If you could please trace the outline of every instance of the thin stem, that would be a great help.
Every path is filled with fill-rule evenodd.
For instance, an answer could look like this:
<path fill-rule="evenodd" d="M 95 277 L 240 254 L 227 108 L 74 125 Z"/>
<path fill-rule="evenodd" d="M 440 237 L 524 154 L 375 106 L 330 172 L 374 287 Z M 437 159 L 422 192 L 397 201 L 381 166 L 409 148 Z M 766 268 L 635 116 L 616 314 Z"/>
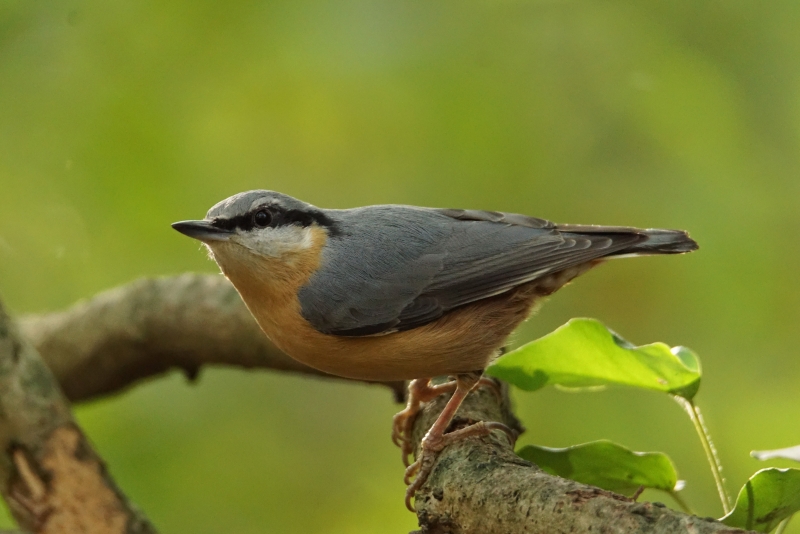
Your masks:
<path fill-rule="evenodd" d="M 715 448 L 710 438 L 710 435 L 705 425 L 698 407 L 691 401 L 682 397 L 674 396 L 675 400 L 684 408 L 692 421 L 699 437 L 709 463 L 715 481 L 725 516 L 732 510 L 731 501 L 726 489 L 724 479 L 722 475 L 722 467 Z"/>

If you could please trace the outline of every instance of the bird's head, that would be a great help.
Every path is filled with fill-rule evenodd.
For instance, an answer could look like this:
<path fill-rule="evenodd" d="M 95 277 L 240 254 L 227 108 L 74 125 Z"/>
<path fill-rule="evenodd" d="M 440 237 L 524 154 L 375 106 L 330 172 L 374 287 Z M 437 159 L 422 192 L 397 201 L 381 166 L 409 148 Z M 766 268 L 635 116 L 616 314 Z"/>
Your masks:
<path fill-rule="evenodd" d="M 237 279 L 255 278 L 263 281 L 265 275 L 272 279 L 288 269 L 306 269 L 310 257 L 318 262 L 320 250 L 328 233 L 334 231 L 334 222 L 319 208 L 278 192 L 262 190 L 254 190 L 234 195 L 214 205 L 203 220 L 192 220 L 177 222 L 172 225 L 174 229 L 205 244 L 213 258 L 228 277 L 237 285 Z"/>

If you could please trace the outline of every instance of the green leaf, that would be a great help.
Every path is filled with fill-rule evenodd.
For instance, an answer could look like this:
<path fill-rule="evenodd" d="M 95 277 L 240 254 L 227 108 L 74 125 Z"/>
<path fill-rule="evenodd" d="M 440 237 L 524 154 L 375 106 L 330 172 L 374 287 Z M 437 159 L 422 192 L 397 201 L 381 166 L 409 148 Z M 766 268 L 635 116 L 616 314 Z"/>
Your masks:
<path fill-rule="evenodd" d="M 635 452 L 608 440 L 600 440 L 566 448 L 551 448 L 529 445 L 518 451 L 519 456 L 536 464 L 545 471 L 552 474 L 626 495 L 633 495 L 640 486 L 672 492 L 676 490 L 678 483 L 677 472 L 669 457 L 659 452 Z"/>
<path fill-rule="evenodd" d="M 785 469 L 769 468 L 759 471 L 751 477 L 739 493 L 734 509 L 720 520 L 724 523 L 733 527 L 767 533 L 774 529 L 782 521 L 800 510 L 800 469 Z"/>
<path fill-rule="evenodd" d="M 692 351 L 683 347 L 672 348 L 661 342 L 637 347 L 622 338 L 595 319 L 577 318 L 570 321 L 549 334 L 501 357 L 487 369 L 487 374 L 504 380 L 524 390 L 535 391 L 549 384 L 570 387 L 589 387 L 610 384 L 618 384 L 665 392 L 691 400 L 699 389 L 701 374 L 699 359 Z"/>
<path fill-rule="evenodd" d="M 775 459 L 775 458 L 792 460 L 800 462 L 800 445 L 798 446 L 775 450 L 755 451 L 751 451 L 751 456 L 759 460 L 764 460 Z"/>

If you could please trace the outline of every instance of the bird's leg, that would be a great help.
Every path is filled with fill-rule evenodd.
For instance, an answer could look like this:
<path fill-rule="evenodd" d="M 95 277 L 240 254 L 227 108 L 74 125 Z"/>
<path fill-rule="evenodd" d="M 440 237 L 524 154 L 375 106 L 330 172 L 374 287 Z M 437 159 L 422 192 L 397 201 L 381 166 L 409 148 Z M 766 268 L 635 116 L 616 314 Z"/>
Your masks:
<path fill-rule="evenodd" d="M 410 382 L 408 388 L 408 398 L 406 408 L 394 416 L 392 438 L 394 444 L 400 447 L 404 465 L 408 467 L 410 463 L 408 459 L 413 452 L 412 439 L 413 424 L 417 415 L 421 409 L 423 403 L 429 402 L 441 394 L 451 393 L 455 391 L 457 386 L 456 380 L 437 385 L 430 385 L 430 379 L 415 379 Z M 497 382 L 492 378 L 481 376 L 477 383 L 472 387 L 488 386 L 500 399 L 501 393 Z"/>
<path fill-rule="evenodd" d="M 395 415 L 393 419 L 393 426 L 392 439 L 395 444 L 400 447 L 404 466 L 409 467 L 408 458 L 413 451 L 411 435 L 414 421 L 421 408 L 422 403 L 431 401 L 439 395 L 455 391 L 457 384 L 453 381 L 438 385 L 430 385 L 430 379 L 413 379 L 409 384 L 407 405 L 405 409 Z"/>
<path fill-rule="evenodd" d="M 456 388 L 454 393 L 437 419 L 422 440 L 419 454 L 415 462 L 406 469 L 405 480 L 408 485 L 405 501 L 407 508 L 414 513 L 411 499 L 428 478 L 439 452 L 449 445 L 464 438 L 474 436 L 485 436 L 494 430 L 501 430 L 506 434 L 513 445 L 516 440 L 516 434 L 510 427 L 498 422 L 479 422 L 449 433 L 444 433 L 451 423 L 458 409 L 470 391 L 481 383 L 481 376 L 474 373 L 458 375 L 455 380 Z M 498 385 L 491 380 L 494 389 L 499 395 Z M 416 474 L 416 478 L 411 484 L 410 479 Z"/>

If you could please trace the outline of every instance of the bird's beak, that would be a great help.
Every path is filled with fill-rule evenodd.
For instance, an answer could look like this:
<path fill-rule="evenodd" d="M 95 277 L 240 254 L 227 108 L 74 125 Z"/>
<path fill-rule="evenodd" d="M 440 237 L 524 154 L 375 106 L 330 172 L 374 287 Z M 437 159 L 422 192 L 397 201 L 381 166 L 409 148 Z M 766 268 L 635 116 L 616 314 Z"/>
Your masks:
<path fill-rule="evenodd" d="M 189 220 L 173 223 L 172 227 L 183 234 L 204 242 L 217 241 L 226 241 L 235 234 L 234 232 L 214 226 L 211 222 L 203 220 Z"/>

